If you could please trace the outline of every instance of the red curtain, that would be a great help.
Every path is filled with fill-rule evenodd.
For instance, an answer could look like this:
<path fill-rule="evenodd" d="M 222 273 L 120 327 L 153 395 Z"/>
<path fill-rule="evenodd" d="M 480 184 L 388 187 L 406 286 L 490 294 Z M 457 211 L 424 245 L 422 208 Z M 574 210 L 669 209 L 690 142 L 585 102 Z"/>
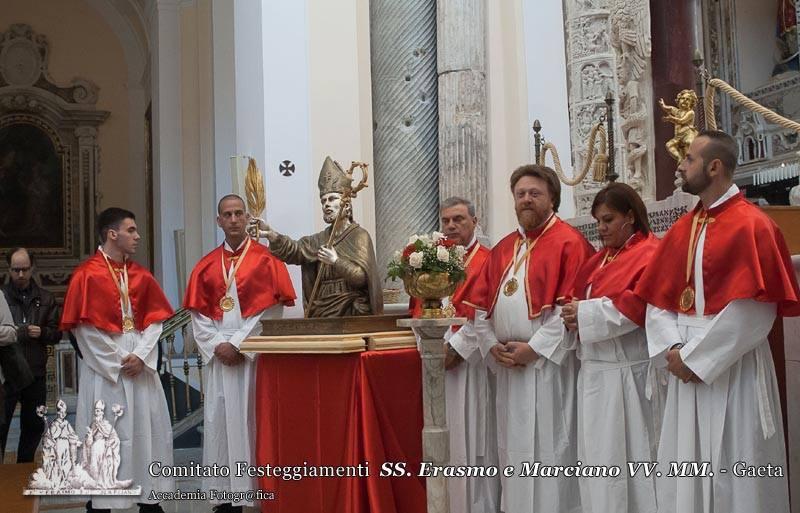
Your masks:
<path fill-rule="evenodd" d="M 297 481 L 273 477 L 259 479 L 260 489 L 275 492 L 275 500 L 263 502 L 262 511 L 272 513 L 424 513 L 426 506 L 424 479 L 416 477 L 422 455 L 421 442 L 422 418 L 421 363 L 416 348 L 344 355 L 261 355 L 258 360 L 256 465 L 289 466 L 355 466 L 369 462 L 369 477 L 321 478 L 305 477 Z M 381 466 L 386 462 L 404 462 L 411 477 L 380 477 Z"/>

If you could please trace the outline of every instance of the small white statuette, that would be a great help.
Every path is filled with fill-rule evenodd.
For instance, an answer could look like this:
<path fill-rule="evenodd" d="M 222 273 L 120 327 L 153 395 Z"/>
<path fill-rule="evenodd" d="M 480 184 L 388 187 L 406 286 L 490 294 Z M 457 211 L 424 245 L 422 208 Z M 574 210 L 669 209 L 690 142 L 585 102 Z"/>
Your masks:
<path fill-rule="evenodd" d="M 131 488 L 132 480 L 117 480 L 117 474 L 120 464 L 120 440 L 114 428 L 117 420 L 124 412 L 122 407 L 116 404 L 111 407 L 114 417 L 112 423 L 105 419 L 105 403 L 101 400 L 96 401 L 94 411 L 94 419 L 82 444 L 72 427 L 66 419 L 67 409 L 64 401 L 58 400 L 56 418 L 48 423 L 46 406 L 37 407 L 37 413 L 45 423 L 45 431 L 42 438 L 43 458 L 42 466 L 32 474 L 28 488 L 24 490 L 23 495 L 140 495 L 141 487 Z M 78 447 L 81 447 L 82 462 L 78 463 Z"/>

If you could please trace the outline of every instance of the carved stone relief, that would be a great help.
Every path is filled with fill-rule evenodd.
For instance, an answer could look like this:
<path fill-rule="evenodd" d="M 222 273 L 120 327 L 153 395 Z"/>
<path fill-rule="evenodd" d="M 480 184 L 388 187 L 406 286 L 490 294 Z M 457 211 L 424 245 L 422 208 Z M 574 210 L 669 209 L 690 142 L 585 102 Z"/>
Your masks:
<path fill-rule="evenodd" d="M 739 88 L 739 78 L 736 63 L 737 59 L 735 11 L 735 0 L 702 0 L 704 28 L 704 56 L 705 64 L 711 74 L 724 80 L 734 87 Z M 731 111 L 732 104 L 729 96 L 717 94 L 717 122 L 720 129 L 733 134 Z"/>
<path fill-rule="evenodd" d="M 779 162 L 797 161 L 796 153 L 800 146 L 800 141 L 796 133 L 765 121 L 762 117 L 738 105 L 727 94 L 717 94 L 717 120 L 719 128 L 735 136 L 739 149 L 739 166 L 735 175 L 738 182 L 749 183 L 749 178 L 766 167 L 774 166 Z M 721 78 L 741 91 L 736 33 L 737 17 L 735 0 L 702 0 L 704 35 L 704 55 L 706 65 L 712 75 Z M 795 74 L 784 78 L 776 78 L 764 86 L 752 91 L 742 91 L 748 97 L 788 118 L 800 120 L 800 75 Z"/>
<path fill-rule="evenodd" d="M 96 184 L 100 169 L 97 130 L 110 113 L 95 108 L 99 88 L 86 79 L 75 79 L 67 86 L 55 83 L 48 73 L 49 46 L 46 36 L 35 33 L 29 25 L 16 24 L 0 34 L 0 132 L 18 138 L 22 132 L 33 134 L 40 142 L 38 151 L 15 143 L 13 137 L 5 137 L 0 154 L 0 171 L 3 175 L 0 193 L 14 194 L 21 210 L 28 204 L 28 214 L 20 214 L 19 222 L 28 223 L 30 230 L 20 229 L 4 238 L 4 245 L 27 245 L 37 256 L 37 277 L 43 285 L 58 293 L 63 291 L 72 270 L 82 258 L 94 250 L 94 227 L 97 203 Z M 20 234 L 48 231 L 58 236 L 22 240 Z M 59 205 L 58 212 L 42 211 L 34 206 L 43 202 Z M 5 272 L 6 261 L 0 261 L 0 272 Z M 52 196 L 51 201 L 43 199 L 42 193 Z M 46 225 L 46 231 L 35 228 Z M 17 220 L 10 226 L 17 227 Z"/>
<path fill-rule="evenodd" d="M 583 66 L 580 71 L 581 83 L 581 100 L 589 100 L 604 99 L 607 91 L 613 89 L 613 73 L 610 65 L 606 62 L 597 63 L 589 63 Z"/>
<path fill-rule="evenodd" d="M 654 135 L 652 115 L 652 90 L 649 4 L 647 0 L 574 0 L 567 3 L 566 13 L 569 96 L 573 158 L 576 167 L 580 167 L 586 159 L 587 139 L 592 126 L 597 123 L 606 112 L 605 96 L 609 90 L 615 98 L 615 151 L 616 171 L 620 176 L 619 180 L 631 184 L 646 200 L 655 198 L 655 179 L 653 151 Z M 575 187 L 575 199 L 578 216 L 588 212 L 595 193 L 604 185 L 586 181 Z"/>
<path fill-rule="evenodd" d="M 734 103 L 731 110 L 731 122 L 734 136 L 739 147 L 739 166 L 736 173 L 737 180 L 751 176 L 767 167 L 773 166 L 778 162 L 794 162 L 798 159 L 796 153 L 800 147 L 800 140 L 797 133 L 766 121 L 762 116 Z M 788 118 L 796 120 L 800 119 L 800 75 L 792 75 L 787 78 L 771 82 L 767 85 L 745 94 L 758 103 Z"/>

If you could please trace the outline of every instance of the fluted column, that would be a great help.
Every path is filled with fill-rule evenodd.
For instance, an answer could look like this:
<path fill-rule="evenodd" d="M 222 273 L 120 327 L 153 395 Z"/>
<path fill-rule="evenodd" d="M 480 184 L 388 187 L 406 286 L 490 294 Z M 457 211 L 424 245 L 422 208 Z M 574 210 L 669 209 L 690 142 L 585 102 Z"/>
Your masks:
<path fill-rule="evenodd" d="M 438 226 L 438 165 L 436 51 L 436 0 L 370 0 L 370 41 L 372 84 L 374 173 L 376 214 L 376 248 L 378 265 L 382 275 L 394 251 L 402 248 L 410 234 L 429 231 Z"/>
<path fill-rule="evenodd" d="M 439 120 L 439 196 L 442 200 L 452 196 L 462 196 L 474 202 L 481 225 L 488 226 L 488 196 L 487 105 L 485 63 L 485 0 L 437 0 L 438 27 L 437 38 L 437 49 Z"/>

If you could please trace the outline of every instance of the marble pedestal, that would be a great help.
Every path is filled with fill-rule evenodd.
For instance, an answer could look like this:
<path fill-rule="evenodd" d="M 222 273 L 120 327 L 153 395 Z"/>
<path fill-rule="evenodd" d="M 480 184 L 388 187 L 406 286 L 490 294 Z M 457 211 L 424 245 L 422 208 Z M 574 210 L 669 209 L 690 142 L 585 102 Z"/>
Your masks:
<path fill-rule="evenodd" d="M 398 319 L 398 326 L 412 328 L 420 340 L 419 345 L 422 360 L 423 404 L 424 424 L 422 436 L 423 450 L 423 460 L 434 465 L 447 465 L 449 461 L 449 430 L 446 419 L 444 358 L 445 360 L 444 335 L 451 326 L 465 324 L 467 320 L 463 318 L 447 318 L 443 319 Z M 427 513 L 450 513 L 446 478 L 442 476 L 426 478 L 427 496 Z"/>

